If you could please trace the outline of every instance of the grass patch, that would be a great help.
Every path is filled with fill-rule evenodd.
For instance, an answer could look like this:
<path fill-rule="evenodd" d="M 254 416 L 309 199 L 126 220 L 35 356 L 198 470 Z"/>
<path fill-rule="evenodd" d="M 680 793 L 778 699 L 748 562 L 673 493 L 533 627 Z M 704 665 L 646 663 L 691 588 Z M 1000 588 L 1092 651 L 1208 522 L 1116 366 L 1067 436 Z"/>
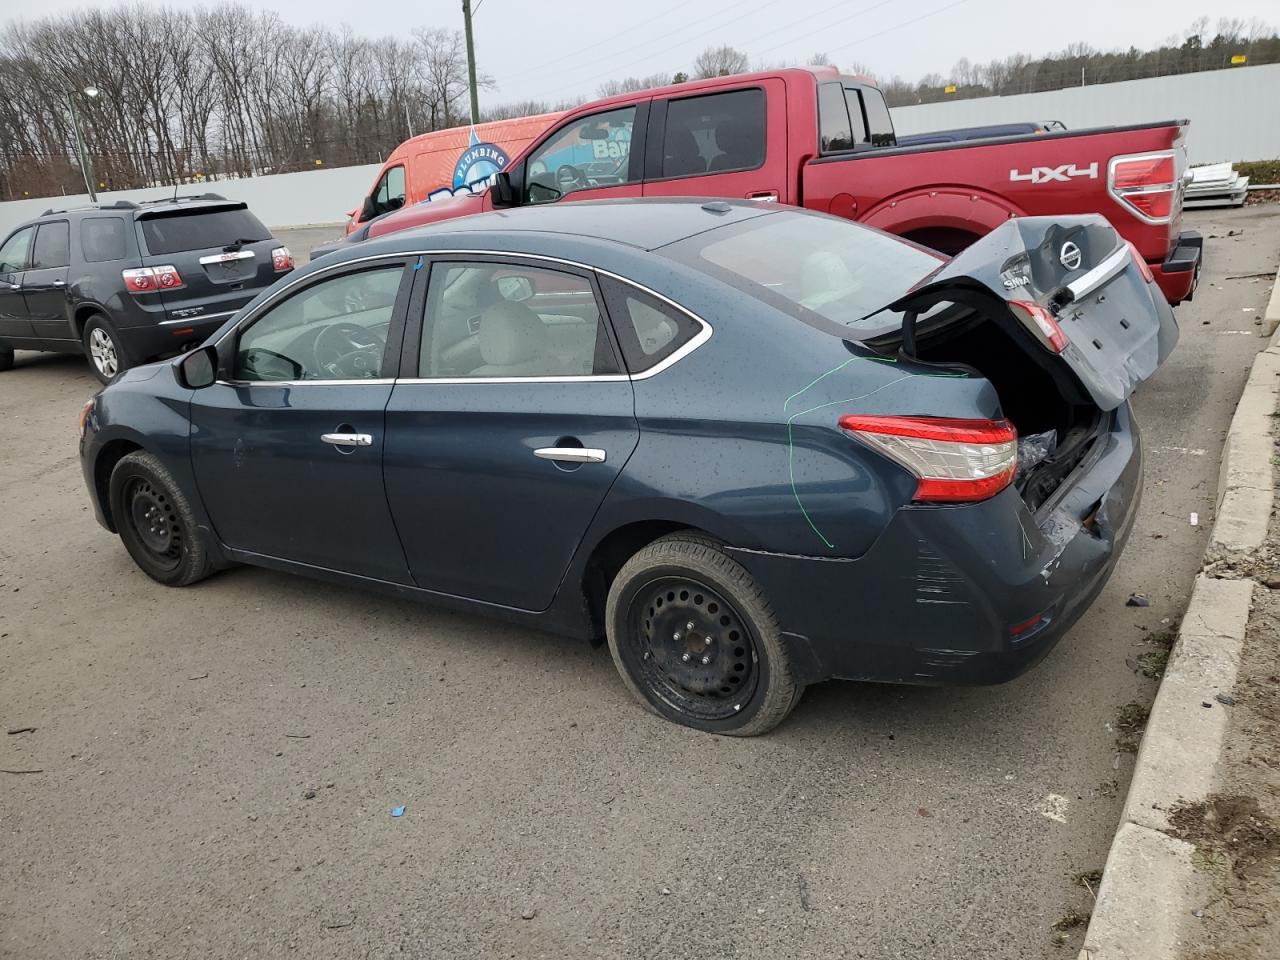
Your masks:
<path fill-rule="evenodd" d="M 1144 643 L 1170 650 L 1175 644 L 1180 626 L 1178 622 L 1149 633 L 1143 640 Z"/>
<path fill-rule="evenodd" d="M 1100 884 L 1103 873 L 1102 869 L 1097 869 L 1074 874 L 1072 879 L 1075 884 L 1084 888 L 1092 894 L 1096 895 L 1097 889 Z"/>
<path fill-rule="evenodd" d="M 1141 735 L 1149 719 L 1149 708 L 1137 702 L 1130 702 L 1119 709 L 1114 723 L 1117 749 L 1136 754 Z M 1141 657 L 1139 660 L 1141 670 Z"/>
<path fill-rule="evenodd" d="M 1142 675 L 1154 680 L 1161 680 L 1167 667 L 1170 654 L 1168 650 L 1159 650 L 1140 654 L 1136 659 L 1138 670 Z"/>
<path fill-rule="evenodd" d="M 1280 160 L 1264 160 L 1260 161 L 1242 162 L 1233 164 L 1234 170 L 1240 175 L 1251 177 L 1251 184 L 1263 184 L 1280 183 Z"/>

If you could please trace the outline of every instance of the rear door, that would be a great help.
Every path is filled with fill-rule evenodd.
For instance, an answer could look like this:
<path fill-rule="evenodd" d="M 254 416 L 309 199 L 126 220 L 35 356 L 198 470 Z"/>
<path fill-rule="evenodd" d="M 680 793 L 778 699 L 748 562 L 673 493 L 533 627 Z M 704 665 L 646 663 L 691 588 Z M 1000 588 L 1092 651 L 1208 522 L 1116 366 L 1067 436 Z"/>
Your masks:
<path fill-rule="evenodd" d="M 70 257 L 70 233 L 68 220 L 42 222 L 37 229 L 32 249 L 31 261 L 23 279 L 23 294 L 34 334 L 38 338 L 50 340 L 72 340 L 73 334 L 67 311 L 68 302 L 67 285 Z"/>
<path fill-rule="evenodd" d="M 232 312 L 247 303 L 289 269 L 277 270 L 272 261 L 272 250 L 280 246 L 260 220 L 241 203 L 213 204 L 203 203 L 141 212 L 137 221 L 143 267 L 174 266 L 182 282 L 171 287 L 161 284 L 161 295 L 167 313 L 198 322 L 204 315 Z"/>
<path fill-rule="evenodd" d="M 1051 355 L 1058 354 L 1101 410 L 1111 410 L 1123 404 L 1139 383 L 1151 376 L 1178 343 L 1178 329 L 1172 310 L 1136 251 L 1099 215 L 1023 218 L 1008 221 L 969 247 L 892 308 L 945 300 L 948 290 L 972 289 L 974 280 L 1004 298 L 1015 322 Z"/>
<path fill-rule="evenodd" d="M 653 102 L 650 124 L 651 137 L 643 196 L 710 196 L 787 201 L 786 190 L 787 179 L 785 85 L 781 79 L 766 79 L 743 88 Z"/>
<path fill-rule="evenodd" d="M 632 386 L 622 369 L 591 273 L 507 258 L 440 258 L 432 264 L 422 326 L 411 316 L 402 369 L 410 376 L 397 382 L 387 409 L 387 438 L 384 462 L 387 494 L 416 585 L 430 590 L 526 610 L 543 610 L 549 605 L 592 518 L 638 442 Z"/>

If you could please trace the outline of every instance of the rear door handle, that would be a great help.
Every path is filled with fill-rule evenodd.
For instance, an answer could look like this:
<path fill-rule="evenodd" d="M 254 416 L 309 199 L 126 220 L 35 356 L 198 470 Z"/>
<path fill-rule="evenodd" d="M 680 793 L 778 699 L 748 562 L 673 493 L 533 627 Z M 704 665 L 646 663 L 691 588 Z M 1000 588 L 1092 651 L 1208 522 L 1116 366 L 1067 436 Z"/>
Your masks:
<path fill-rule="evenodd" d="M 584 447 L 550 447 L 534 449 L 534 455 L 538 458 L 562 462 L 579 463 L 603 463 L 606 458 L 606 450 L 595 448 L 585 448 Z"/>
<path fill-rule="evenodd" d="M 55 279 L 51 282 L 53 287 L 61 288 L 65 286 L 66 281 L 62 279 Z"/>
<path fill-rule="evenodd" d="M 777 191 L 760 191 L 747 194 L 748 199 L 770 202 L 777 202 L 779 198 Z"/>
<path fill-rule="evenodd" d="M 328 444 L 344 448 L 367 447 L 372 445 L 373 439 L 370 434 L 360 433 L 326 433 L 321 436 L 321 440 Z"/>

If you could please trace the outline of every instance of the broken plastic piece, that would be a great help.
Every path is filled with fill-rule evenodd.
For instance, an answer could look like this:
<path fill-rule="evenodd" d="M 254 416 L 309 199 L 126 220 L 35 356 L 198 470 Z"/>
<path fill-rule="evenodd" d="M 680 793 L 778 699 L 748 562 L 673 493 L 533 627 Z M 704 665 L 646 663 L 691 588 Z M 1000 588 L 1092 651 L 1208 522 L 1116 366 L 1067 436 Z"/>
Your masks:
<path fill-rule="evenodd" d="M 402 805 L 391 808 L 391 816 L 394 818 L 402 817 L 406 809 L 406 805 Z"/>
<path fill-rule="evenodd" d="M 1150 601 L 1145 595 L 1138 593 L 1132 593 L 1126 602 L 1126 606 L 1133 607 L 1146 607 L 1150 606 Z"/>
<path fill-rule="evenodd" d="M 1056 429 L 1044 432 L 1019 437 L 1017 441 L 1017 456 L 1014 483 L 1018 482 L 1035 467 L 1053 454 L 1056 449 L 1057 439 Z"/>

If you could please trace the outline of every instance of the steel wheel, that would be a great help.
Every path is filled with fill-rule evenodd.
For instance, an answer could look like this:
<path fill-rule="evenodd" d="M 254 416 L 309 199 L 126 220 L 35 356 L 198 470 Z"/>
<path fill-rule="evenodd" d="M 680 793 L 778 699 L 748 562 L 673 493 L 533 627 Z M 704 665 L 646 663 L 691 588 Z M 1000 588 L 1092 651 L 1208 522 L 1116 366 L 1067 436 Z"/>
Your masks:
<path fill-rule="evenodd" d="M 109 380 L 115 377 L 119 371 L 119 362 L 115 345 L 110 335 L 105 328 L 98 326 L 91 330 L 89 337 L 89 349 L 91 361 L 102 378 Z"/>
<path fill-rule="evenodd" d="M 128 508 L 126 521 L 142 547 L 159 570 L 174 571 L 182 561 L 183 537 L 178 515 L 171 500 L 146 478 L 134 476 L 128 480 L 124 489 L 124 500 Z"/>
<path fill-rule="evenodd" d="M 665 577 L 652 581 L 636 592 L 629 615 L 629 634 L 640 639 L 642 676 L 665 702 L 686 715 L 704 720 L 719 720 L 731 717 L 755 695 L 757 652 L 752 629 L 727 599 L 707 585 L 685 577 Z"/>

